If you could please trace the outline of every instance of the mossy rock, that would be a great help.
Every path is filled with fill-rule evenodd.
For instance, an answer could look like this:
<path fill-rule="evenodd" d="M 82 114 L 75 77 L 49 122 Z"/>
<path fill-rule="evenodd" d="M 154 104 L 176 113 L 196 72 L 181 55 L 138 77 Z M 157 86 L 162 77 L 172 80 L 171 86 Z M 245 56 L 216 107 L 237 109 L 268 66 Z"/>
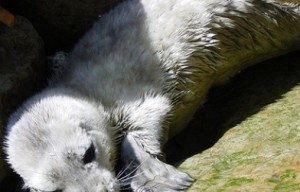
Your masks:
<path fill-rule="evenodd" d="M 272 191 L 277 192 L 300 191 L 300 84 L 300 61 L 299 52 L 282 57 L 272 60 L 246 71 L 234 79 L 232 83 L 220 88 L 213 90 L 209 97 L 207 104 L 198 112 L 190 126 L 185 132 L 173 140 L 167 147 L 169 154 L 174 161 L 182 160 L 178 168 L 189 173 L 196 179 L 195 184 L 187 191 L 216 192 Z M 202 140 L 210 141 L 211 145 L 201 146 Z M 178 153 L 182 151 L 185 155 L 178 157 Z M 200 152 L 204 147 L 208 149 Z"/>

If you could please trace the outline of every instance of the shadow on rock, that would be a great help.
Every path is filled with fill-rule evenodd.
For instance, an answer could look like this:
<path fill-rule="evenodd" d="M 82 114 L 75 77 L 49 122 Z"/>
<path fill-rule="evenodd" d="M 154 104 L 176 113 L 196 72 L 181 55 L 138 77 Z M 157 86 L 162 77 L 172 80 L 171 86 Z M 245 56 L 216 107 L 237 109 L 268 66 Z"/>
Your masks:
<path fill-rule="evenodd" d="M 189 127 L 173 139 L 165 146 L 165 150 L 168 162 L 173 164 L 185 160 L 185 159 L 213 146 L 222 136 L 227 130 L 240 123 L 252 115 L 260 111 L 264 107 L 280 98 L 284 94 L 300 83 L 300 60 L 299 51 L 271 60 L 267 61 L 251 68 L 239 74 L 229 83 L 223 86 L 217 87 L 211 90 L 203 107 L 199 109 Z"/>

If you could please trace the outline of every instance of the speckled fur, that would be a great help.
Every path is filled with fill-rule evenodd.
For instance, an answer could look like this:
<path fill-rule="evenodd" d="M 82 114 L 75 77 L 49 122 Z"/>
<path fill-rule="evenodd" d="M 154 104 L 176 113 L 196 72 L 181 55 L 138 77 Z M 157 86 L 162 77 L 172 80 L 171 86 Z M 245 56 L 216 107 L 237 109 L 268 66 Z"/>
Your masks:
<path fill-rule="evenodd" d="M 28 101 L 10 118 L 6 140 L 6 150 L 11 167 L 24 179 L 26 187 L 41 191 L 88 192 L 117 191 L 129 185 L 133 191 L 180 191 L 186 189 L 193 181 L 190 176 L 159 160 L 162 156 L 161 148 L 168 138 L 180 132 L 192 118 L 193 114 L 203 101 L 210 87 L 223 83 L 244 68 L 261 61 L 300 48 L 300 5 L 264 0 L 128 0 L 117 7 L 94 24 L 92 28 L 62 61 L 63 69 L 59 78 L 55 77 L 55 81 L 45 90 Z M 87 150 L 92 143 L 95 147 L 95 159 L 85 164 L 83 159 Z M 118 176 L 114 172 L 116 154 L 117 149 L 124 168 Z"/>

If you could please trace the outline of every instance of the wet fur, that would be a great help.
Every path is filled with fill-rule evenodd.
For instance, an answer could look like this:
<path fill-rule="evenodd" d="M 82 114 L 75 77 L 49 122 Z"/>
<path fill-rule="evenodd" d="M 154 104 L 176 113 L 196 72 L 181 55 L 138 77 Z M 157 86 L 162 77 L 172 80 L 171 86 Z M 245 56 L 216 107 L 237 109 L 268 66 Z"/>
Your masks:
<path fill-rule="evenodd" d="M 51 85 L 40 93 L 27 101 L 10 119 L 7 126 L 8 134 L 5 141 L 8 163 L 25 180 L 25 187 L 40 191 L 89 192 L 116 191 L 129 187 L 134 191 L 180 191 L 189 187 L 193 180 L 190 176 L 177 170 L 172 166 L 164 163 L 161 149 L 168 138 L 180 132 L 191 119 L 195 111 L 205 99 L 206 95 L 210 87 L 223 83 L 244 68 L 261 61 L 299 48 L 300 40 L 300 16 L 299 5 L 262 0 L 128 0 L 96 22 L 90 31 L 83 37 L 69 54 L 58 61 L 63 66 L 59 76 L 55 76 Z M 92 144 L 95 148 L 94 160 L 86 162 L 85 157 Z M 117 156 L 124 167 L 118 175 L 114 173 Z"/>

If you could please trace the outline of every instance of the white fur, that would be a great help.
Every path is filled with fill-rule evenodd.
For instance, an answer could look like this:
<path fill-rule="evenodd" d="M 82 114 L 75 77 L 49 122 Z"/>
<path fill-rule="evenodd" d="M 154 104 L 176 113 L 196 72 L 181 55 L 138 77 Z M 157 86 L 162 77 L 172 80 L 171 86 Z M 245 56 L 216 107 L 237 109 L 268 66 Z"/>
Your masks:
<path fill-rule="evenodd" d="M 268 58 L 299 48 L 300 40 L 300 26 L 299 5 L 289 4 L 280 4 L 272 1 L 250 0 L 128 0 L 97 21 L 90 31 L 82 38 L 69 55 L 63 58 L 60 78 L 45 90 L 25 103 L 10 119 L 6 141 L 8 160 L 12 167 L 24 180 L 27 187 L 45 191 L 63 190 L 65 192 L 87 192 L 117 191 L 127 184 L 135 191 L 179 191 L 188 187 L 193 181 L 188 175 L 180 172 L 159 160 L 162 154 L 161 149 L 166 140 L 181 131 L 192 117 L 195 111 L 203 101 L 210 87 L 226 82 L 230 77 L 246 67 Z M 96 159 L 84 164 L 84 155 L 92 142 L 95 147 Z M 123 174 L 117 178 L 114 170 L 118 147 L 120 162 L 124 164 Z"/>

